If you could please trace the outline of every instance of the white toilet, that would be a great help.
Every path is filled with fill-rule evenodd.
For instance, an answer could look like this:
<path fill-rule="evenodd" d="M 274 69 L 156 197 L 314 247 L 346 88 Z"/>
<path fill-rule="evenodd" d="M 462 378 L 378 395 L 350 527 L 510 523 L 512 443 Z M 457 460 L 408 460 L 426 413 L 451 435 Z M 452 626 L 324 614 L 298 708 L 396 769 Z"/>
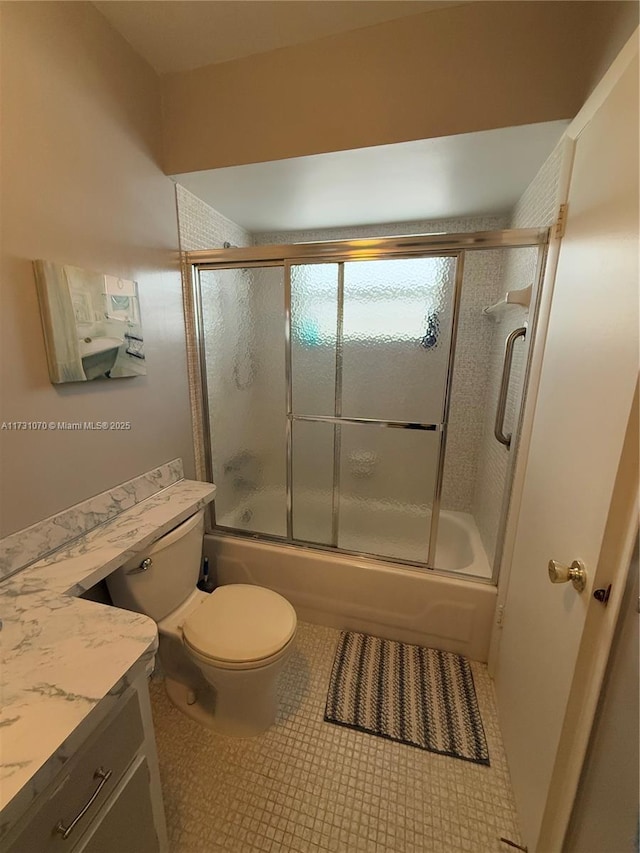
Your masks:
<path fill-rule="evenodd" d="M 196 589 L 200 568 L 204 527 L 204 512 L 200 511 L 138 554 L 110 576 L 107 583 L 114 605 L 149 615 L 158 623 L 160 660 L 169 697 L 185 713 L 222 734 L 241 737 L 254 736 L 268 729 L 275 720 L 278 705 L 276 687 L 277 676 L 292 649 L 297 623 L 295 610 L 287 600 L 271 590 L 248 584 L 224 585 L 209 594 Z"/>

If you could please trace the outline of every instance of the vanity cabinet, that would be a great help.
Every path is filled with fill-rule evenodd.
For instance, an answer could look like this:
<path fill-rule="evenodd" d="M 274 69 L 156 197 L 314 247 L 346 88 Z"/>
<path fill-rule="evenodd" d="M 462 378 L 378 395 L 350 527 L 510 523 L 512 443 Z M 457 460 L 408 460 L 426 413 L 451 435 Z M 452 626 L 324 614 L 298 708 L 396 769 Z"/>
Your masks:
<path fill-rule="evenodd" d="M 128 771 L 119 789 L 104 807 L 85 835 L 85 839 L 74 849 L 79 853 L 114 853 L 114 851 L 130 851 L 137 853 L 157 853 L 162 849 L 154 823 L 152 799 L 149 784 L 150 772 L 146 759 L 140 757 Z"/>
<path fill-rule="evenodd" d="M 40 794 L 3 844 L 4 853 L 120 853 L 166 853 L 168 848 L 146 675 L 142 675 L 134 684 L 125 689 L 115 705 L 88 736 L 48 788 Z"/>

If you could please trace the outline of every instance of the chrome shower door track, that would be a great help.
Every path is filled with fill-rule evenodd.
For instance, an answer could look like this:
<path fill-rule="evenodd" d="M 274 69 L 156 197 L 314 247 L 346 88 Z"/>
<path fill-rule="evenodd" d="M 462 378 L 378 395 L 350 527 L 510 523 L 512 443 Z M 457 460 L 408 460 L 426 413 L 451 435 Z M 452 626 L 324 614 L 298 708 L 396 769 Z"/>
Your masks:
<path fill-rule="evenodd" d="M 184 253 L 186 262 L 202 269 L 214 269 L 218 267 L 243 267 L 282 263 L 287 260 L 293 263 L 298 260 L 318 262 L 325 261 L 379 259 L 398 256 L 435 255 L 455 253 L 469 249 L 523 248 L 547 245 L 549 240 L 549 229 L 517 229 L 498 231 L 452 233 L 394 237 L 359 240 L 255 246 L 242 248 L 201 250 Z"/>

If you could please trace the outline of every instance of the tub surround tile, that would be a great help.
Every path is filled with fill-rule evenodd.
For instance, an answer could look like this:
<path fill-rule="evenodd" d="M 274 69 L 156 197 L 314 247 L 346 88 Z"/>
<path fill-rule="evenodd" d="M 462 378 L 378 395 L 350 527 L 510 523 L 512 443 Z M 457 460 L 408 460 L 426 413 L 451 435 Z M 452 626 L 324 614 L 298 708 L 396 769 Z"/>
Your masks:
<path fill-rule="evenodd" d="M 13 574 L 80 537 L 155 494 L 183 479 L 182 459 L 175 459 L 153 470 L 75 505 L 0 540 L 0 580 Z"/>
<path fill-rule="evenodd" d="M 149 617 L 74 597 L 95 584 L 132 556 L 212 500 L 216 490 L 212 484 L 181 480 L 165 487 L 82 536 L 0 583 L 0 645 L 2 649 L 2 708 L 0 712 L 3 746 L 0 767 L 0 837 L 6 833 L 37 795 L 50 782 L 96 722 L 96 715 L 103 716 L 141 668 L 151 669 L 157 646 L 157 627 Z M 136 492 L 138 496 L 151 486 L 149 481 Z M 168 472 L 158 475 L 155 483 L 162 482 Z"/>
<path fill-rule="evenodd" d="M 478 475 L 475 482 L 472 511 L 477 523 L 489 559 L 493 562 L 499 533 L 505 487 L 507 483 L 512 453 L 495 441 L 493 430 L 504 359 L 504 343 L 508 334 L 528 319 L 528 312 L 514 305 L 497 321 L 490 321 L 493 336 L 490 348 L 483 356 L 487 367 L 486 405 L 480 415 L 483 420 L 482 436 L 477 449 L 476 460 Z M 509 228 L 551 227 L 557 219 L 559 206 L 563 199 L 560 178 L 564 158 L 569 156 L 566 139 L 562 139 L 545 162 L 514 208 Z M 534 249 L 508 253 L 503 269 L 497 299 L 507 291 L 521 288 L 535 279 L 537 254 Z M 506 412 L 506 432 L 512 431 L 517 425 L 517 418 L 523 391 L 527 344 L 522 342 L 515 348 Z"/>

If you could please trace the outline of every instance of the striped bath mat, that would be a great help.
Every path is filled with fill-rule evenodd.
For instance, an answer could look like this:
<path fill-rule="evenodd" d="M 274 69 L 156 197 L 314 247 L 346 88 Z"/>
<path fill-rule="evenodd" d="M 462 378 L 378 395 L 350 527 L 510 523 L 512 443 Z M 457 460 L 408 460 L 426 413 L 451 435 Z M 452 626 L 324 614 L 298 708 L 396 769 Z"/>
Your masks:
<path fill-rule="evenodd" d="M 356 729 L 427 750 L 489 766 L 489 755 L 469 662 L 460 655 L 374 637 L 354 632 L 342 632 L 335 656 L 324 717 L 326 721 Z"/>

